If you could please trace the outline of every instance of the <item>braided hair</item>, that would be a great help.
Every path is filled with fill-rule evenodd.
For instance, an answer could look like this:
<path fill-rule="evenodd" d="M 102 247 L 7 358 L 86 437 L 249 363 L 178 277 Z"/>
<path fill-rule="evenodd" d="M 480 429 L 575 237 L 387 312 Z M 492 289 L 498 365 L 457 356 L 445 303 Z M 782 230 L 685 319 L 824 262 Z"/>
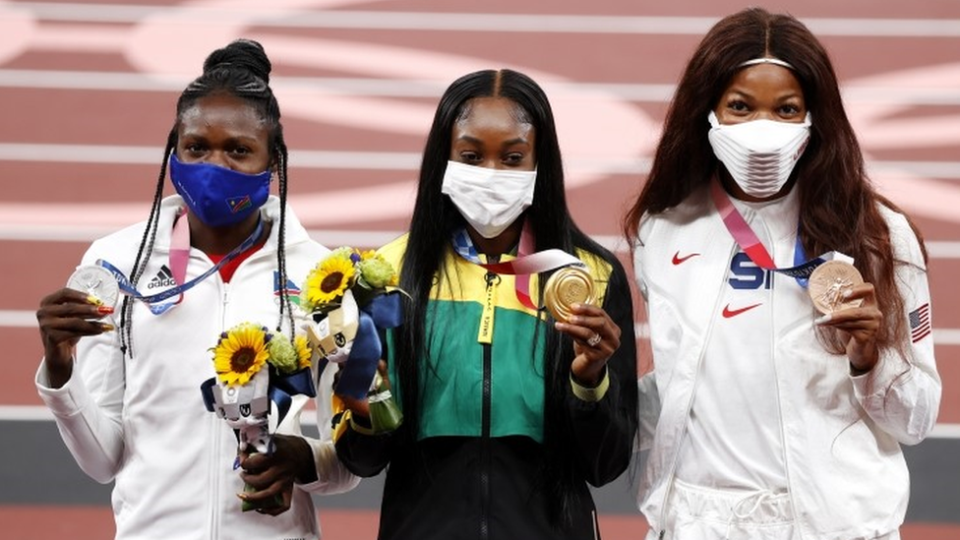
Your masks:
<path fill-rule="evenodd" d="M 151 209 L 133 266 L 130 281 L 135 289 L 141 278 L 153 251 L 160 214 L 160 207 L 169 158 L 176 148 L 182 115 L 201 98 L 217 94 L 228 94 L 243 99 L 254 109 L 265 123 L 268 131 L 268 147 L 278 172 L 280 206 L 277 259 L 280 286 L 285 287 L 287 280 L 285 249 L 285 222 L 286 218 L 288 150 L 283 137 L 279 105 L 269 85 L 269 76 L 272 66 L 262 46 L 257 41 L 240 39 L 212 52 L 204 61 L 203 74 L 189 84 L 178 98 L 176 120 L 167 137 Z M 128 296 L 124 296 L 120 320 L 121 352 L 133 356 L 131 331 L 134 301 Z M 289 295 L 281 294 L 277 331 L 280 333 L 285 314 L 292 330 L 294 324 Z"/>

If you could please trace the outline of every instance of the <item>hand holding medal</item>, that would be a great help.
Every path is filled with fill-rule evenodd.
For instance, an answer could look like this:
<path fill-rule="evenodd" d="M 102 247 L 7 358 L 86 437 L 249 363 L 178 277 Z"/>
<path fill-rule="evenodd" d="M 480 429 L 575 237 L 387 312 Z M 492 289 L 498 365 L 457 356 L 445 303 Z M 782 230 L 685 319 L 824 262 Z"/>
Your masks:
<path fill-rule="evenodd" d="M 878 307 L 873 285 L 865 282 L 857 269 L 850 264 L 839 261 L 830 261 L 821 265 L 811 274 L 808 291 L 814 305 L 823 315 L 814 321 L 817 325 L 836 328 L 845 344 L 845 351 L 851 367 L 855 374 L 860 374 L 871 370 L 879 359 L 879 352 L 876 346 L 876 338 L 883 322 L 883 317 Z"/>
<path fill-rule="evenodd" d="M 74 348 L 81 337 L 97 335 L 114 330 L 114 325 L 102 320 L 113 313 L 120 293 L 116 282 L 110 271 L 96 266 L 86 265 L 78 268 L 68 280 L 67 286 L 45 297 L 42 301 L 36 314 L 43 344 L 48 381 L 52 388 L 59 388 L 70 378 L 72 371 Z"/>
<path fill-rule="evenodd" d="M 583 386 L 594 388 L 601 383 L 607 361 L 619 349 L 621 330 L 601 307 L 590 303 L 575 303 L 569 305 L 569 313 L 555 323 L 556 329 L 572 338 L 575 357 L 570 367 L 573 378 Z"/>
<path fill-rule="evenodd" d="M 573 338 L 576 357 L 571 367 L 571 372 L 578 381 L 592 387 L 599 383 L 607 360 L 619 347 L 620 328 L 615 325 L 603 309 L 595 305 L 597 301 L 596 287 L 593 278 L 583 266 L 567 266 L 556 271 L 547 281 L 544 287 L 544 304 L 555 320 L 557 329 Z"/>
<path fill-rule="evenodd" d="M 593 382 L 602 372 L 607 360 L 620 345 L 619 329 L 605 312 L 597 306 L 597 293 L 593 278 L 585 268 L 578 266 L 565 266 L 551 275 L 543 289 L 543 304 L 558 323 L 557 329 L 568 334 L 576 340 L 574 347 L 578 359 L 585 357 L 578 363 L 576 359 L 571 368 L 578 379 L 587 382 Z M 616 328 L 617 339 L 609 340 L 613 348 L 607 352 L 602 345 L 607 328 Z M 591 332 L 585 339 L 582 332 Z"/>

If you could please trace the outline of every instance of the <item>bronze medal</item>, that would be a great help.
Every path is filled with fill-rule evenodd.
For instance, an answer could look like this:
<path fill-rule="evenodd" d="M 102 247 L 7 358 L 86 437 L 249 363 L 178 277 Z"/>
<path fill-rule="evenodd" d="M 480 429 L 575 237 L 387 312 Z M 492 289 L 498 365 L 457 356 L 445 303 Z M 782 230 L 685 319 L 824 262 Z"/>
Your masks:
<path fill-rule="evenodd" d="M 596 293 L 593 278 L 586 269 L 578 266 L 568 266 L 558 270 L 548 279 L 544 288 L 544 303 L 556 321 L 566 322 L 572 314 L 571 308 L 572 304 L 594 304 L 596 300 Z"/>
<path fill-rule="evenodd" d="M 843 292 L 865 282 L 858 270 L 851 264 L 833 259 L 817 267 L 809 277 L 808 293 L 818 311 L 823 314 L 827 314 L 846 309 L 858 307 L 862 304 L 862 299 L 843 301 Z"/>

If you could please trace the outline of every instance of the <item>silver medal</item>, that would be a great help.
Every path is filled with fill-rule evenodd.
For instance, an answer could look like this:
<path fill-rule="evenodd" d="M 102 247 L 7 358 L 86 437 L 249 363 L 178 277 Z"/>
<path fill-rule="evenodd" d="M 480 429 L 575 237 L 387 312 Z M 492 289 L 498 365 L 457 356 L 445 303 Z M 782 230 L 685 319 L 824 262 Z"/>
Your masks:
<path fill-rule="evenodd" d="M 66 286 L 71 289 L 86 293 L 102 301 L 104 306 L 115 307 L 120 293 L 119 285 L 111 272 L 101 266 L 91 265 L 85 265 L 79 267 L 69 278 Z"/>

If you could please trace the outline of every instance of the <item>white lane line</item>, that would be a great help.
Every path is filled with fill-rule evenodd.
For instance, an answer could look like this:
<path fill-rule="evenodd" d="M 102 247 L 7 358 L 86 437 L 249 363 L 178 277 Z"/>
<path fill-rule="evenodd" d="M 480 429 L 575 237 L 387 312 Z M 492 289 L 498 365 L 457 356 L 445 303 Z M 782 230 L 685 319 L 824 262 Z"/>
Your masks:
<path fill-rule="evenodd" d="M 38 323 L 35 312 L 23 310 L 0 310 L 0 328 L 36 328 Z"/>
<path fill-rule="evenodd" d="M 49 70 L 24 70 L 8 69 L 0 71 L 0 87 L 41 89 L 160 92 L 180 92 L 191 80 L 189 76 L 159 75 L 143 73 Z M 450 81 L 367 78 L 292 77 L 271 77 L 271 85 L 280 93 L 291 94 L 300 91 L 333 95 L 406 98 L 438 98 Z M 960 105 L 960 92 L 952 88 L 912 88 L 854 86 L 843 88 L 844 99 L 849 103 L 861 102 L 924 106 L 943 106 Z M 550 96 L 604 94 L 635 102 L 666 103 L 672 98 L 676 86 L 669 84 L 578 82 L 561 82 L 545 81 L 543 85 Z"/>
<path fill-rule="evenodd" d="M 146 165 L 157 166 L 161 163 L 162 147 L 148 146 L 12 143 L 0 143 L 0 161 L 58 163 L 80 163 L 114 165 Z M 418 172 L 421 162 L 421 153 L 415 152 L 294 150 L 290 151 L 291 168 L 342 170 L 374 170 Z M 573 157 L 565 160 L 567 170 L 582 173 L 595 173 L 607 175 L 640 175 L 649 172 L 650 160 L 641 157 L 629 158 L 581 158 Z M 956 172 L 960 179 L 960 162 Z"/>
<path fill-rule="evenodd" d="M 941 328 L 933 330 L 933 337 L 935 345 L 960 345 L 960 329 L 948 329 Z"/>
<path fill-rule="evenodd" d="M 40 405 L 29 406 L 25 405 L 0 405 L 0 422 L 6 422 L 23 421 L 27 422 L 54 421 L 54 416 L 47 407 Z M 934 427 L 928 438 L 933 439 L 960 439 L 960 424 L 937 423 Z M 301 415 L 301 425 L 317 426 L 316 416 L 311 408 Z"/>
<path fill-rule="evenodd" d="M 323 10 L 291 12 L 285 9 L 283 16 L 265 11 L 259 16 L 249 12 L 200 7 L 128 6 L 123 5 L 21 2 L 13 5 L 47 21 L 103 23 L 137 23 L 153 15 L 175 13 L 184 17 L 193 17 L 210 25 L 244 23 L 254 26 L 281 28 L 313 28 L 485 32 L 584 33 L 594 34 L 699 35 L 704 34 L 719 18 L 713 17 L 602 15 L 514 14 Z M 960 21 L 948 19 L 881 19 L 859 18 L 811 18 L 802 19 L 817 35 L 879 37 L 960 37 Z"/>
<path fill-rule="evenodd" d="M 5 143 L 0 143 L 0 161 L 115 164 L 160 165 L 163 149 L 158 146 L 137 146 L 61 144 Z M 392 170 L 415 171 L 420 167 L 421 154 L 414 152 L 317 151 L 313 150 L 290 150 L 290 160 L 296 167 L 330 169 Z"/>
<path fill-rule="evenodd" d="M 161 163 L 162 147 L 151 146 L 17 143 L 0 143 L 0 161 L 75 163 L 154 165 Z M 421 161 L 421 154 L 417 152 L 353 151 L 294 150 L 290 151 L 290 162 L 297 168 L 323 169 L 417 171 Z M 960 161 L 887 161 L 876 160 L 867 162 L 867 167 L 872 175 L 887 173 L 907 173 L 928 178 L 951 180 L 960 180 Z M 650 162 L 648 158 L 626 158 L 586 159 L 573 157 L 565 161 L 568 168 L 582 172 L 599 172 L 607 174 L 646 174 L 649 170 Z"/>
<path fill-rule="evenodd" d="M 937 423 L 934 427 L 929 437 L 939 439 L 960 439 L 960 424 Z"/>
<path fill-rule="evenodd" d="M 27 406 L 5 405 L 0 405 L 0 420 L 7 421 L 50 421 L 54 420 L 54 416 L 46 406 Z"/>
<path fill-rule="evenodd" d="M 180 92 L 193 78 L 187 75 L 157 75 L 145 73 L 120 72 L 0 69 L 0 87 L 81 90 L 164 92 Z M 271 78 L 271 86 L 276 90 L 284 89 L 293 90 L 301 89 L 318 92 L 364 96 L 399 97 L 423 97 L 436 98 L 441 95 L 449 81 L 425 81 L 402 79 L 303 77 L 289 77 L 277 76 Z"/>
<path fill-rule="evenodd" d="M 960 259 L 960 242 L 952 241 L 926 241 L 925 244 L 928 253 L 928 257 L 932 259 Z"/>

